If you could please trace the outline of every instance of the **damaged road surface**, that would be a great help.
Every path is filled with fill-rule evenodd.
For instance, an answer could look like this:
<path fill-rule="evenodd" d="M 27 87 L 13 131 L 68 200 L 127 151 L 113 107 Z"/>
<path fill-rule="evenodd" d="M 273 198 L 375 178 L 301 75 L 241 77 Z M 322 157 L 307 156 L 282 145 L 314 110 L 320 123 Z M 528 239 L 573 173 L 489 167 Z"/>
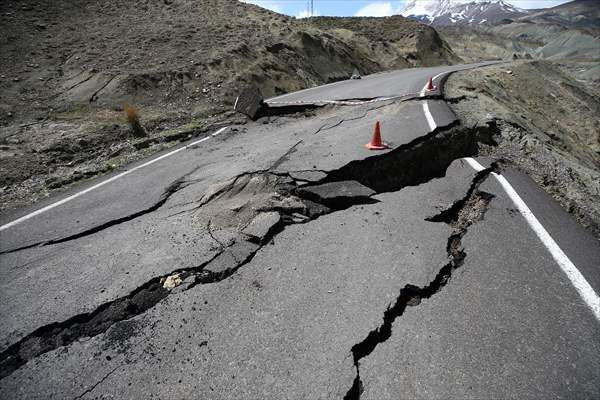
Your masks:
<path fill-rule="evenodd" d="M 490 167 L 476 171 L 464 158 L 478 155 L 480 147 L 494 145 L 495 126 L 465 127 L 445 112 L 443 100 L 391 100 L 350 106 L 329 106 L 291 115 L 270 116 L 244 126 L 231 127 L 223 134 L 159 163 L 156 170 L 137 171 L 96 197 L 101 205 L 86 219 L 76 211 L 85 208 L 85 195 L 74 200 L 70 213 L 78 218 L 62 221 L 70 203 L 31 218 L 43 224 L 38 231 L 25 224 L 2 230 L 0 302 L 3 323 L 0 329 L 0 398 L 166 398 L 249 399 L 592 398 L 600 396 L 600 324 L 500 186 L 495 174 L 503 174 L 502 163 L 486 163 Z M 392 148 L 377 153 L 364 149 L 376 119 L 381 123 L 383 138 Z M 121 193 L 135 206 L 104 212 Z M 433 113 L 435 130 L 423 113 L 425 101 Z M 149 186 L 147 193 L 133 194 L 138 180 Z"/>

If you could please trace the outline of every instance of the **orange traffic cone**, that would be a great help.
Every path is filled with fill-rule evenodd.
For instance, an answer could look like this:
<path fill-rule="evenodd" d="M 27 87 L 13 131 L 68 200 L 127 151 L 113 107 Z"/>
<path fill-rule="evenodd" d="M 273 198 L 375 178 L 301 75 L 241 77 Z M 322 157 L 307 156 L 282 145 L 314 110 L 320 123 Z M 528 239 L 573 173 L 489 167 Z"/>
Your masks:
<path fill-rule="evenodd" d="M 378 120 L 375 125 L 371 140 L 369 143 L 365 144 L 365 148 L 372 150 L 379 150 L 388 149 L 389 147 L 388 145 L 382 142 L 381 138 L 380 129 L 380 124 Z"/>
<path fill-rule="evenodd" d="M 436 88 L 433 84 L 432 79 L 433 78 L 429 77 L 426 88 L 424 89 L 427 91 L 432 91 L 436 90 Z"/>

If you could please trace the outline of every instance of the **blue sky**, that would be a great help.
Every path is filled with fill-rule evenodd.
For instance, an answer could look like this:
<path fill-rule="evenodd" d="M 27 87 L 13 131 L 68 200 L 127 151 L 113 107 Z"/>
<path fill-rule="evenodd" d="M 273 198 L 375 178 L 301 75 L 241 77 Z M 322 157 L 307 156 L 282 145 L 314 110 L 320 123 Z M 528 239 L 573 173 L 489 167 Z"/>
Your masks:
<path fill-rule="evenodd" d="M 383 16 L 397 14 L 403 7 L 405 0 L 314 0 L 314 5 L 315 15 L 342 16 Z M 242 0 L 277 12 L 297 17 L 307 17 L 307 0 Z M 555 6 L 571 0 L 503 0 L 521 8 L 543 8 Z M 416 0 L 419 1 L 429 1 L 427 0 Z"/>

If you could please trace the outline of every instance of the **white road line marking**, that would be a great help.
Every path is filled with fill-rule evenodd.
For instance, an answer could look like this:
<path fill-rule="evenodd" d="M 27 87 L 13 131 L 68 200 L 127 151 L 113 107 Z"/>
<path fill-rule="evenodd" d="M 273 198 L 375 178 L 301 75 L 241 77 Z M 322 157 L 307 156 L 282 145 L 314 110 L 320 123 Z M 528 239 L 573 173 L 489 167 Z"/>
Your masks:
<path fill-rule="evenodd" d="M 17 219 L 4 225 L 0 226 L 0 232 L 14 226 L 27 220 L 68 202 L 83 195 L 101 187 L 133 172 L 148 166 L 188 148 L 203 142 L 218 135 L 227 129 L 229 127 L 223 127 L 211 135 L 203 138 L 158 157 L 138 166 L 114 176 L 93 186 L 65 198 Z"/>
<path fill-rule="evenodd" d="M 484 170 L 486 168 L 484 167 L 474 159 L 469 157 L 465 158 L 464 158 L 470 166 L 476 170 L 478 172 L 480 172 Z"/>
<path fill-rule="evenodd" d="M 429 109 L 428 103 L 426 100 L 423 104 L 423 111 L 425 115 L 428 124 L 431 131 L 434 131 L 437 127 L 434 119 Z"/>
<path fill-rule="evenodd" d="M 591 309 L 597 320 L 600 321 L 600 298 L 585 278 L 549 234 L 522 199 L 507 180 L 500 174 L 492 173 L 501 185 L 518 209 L 532 229 L 550 253 L 559 266 L 567 276 L 585 302 Z M 471 158 L 464 158 L 475 170 L 480 171 L 485 168 L 475 160 Z"/>

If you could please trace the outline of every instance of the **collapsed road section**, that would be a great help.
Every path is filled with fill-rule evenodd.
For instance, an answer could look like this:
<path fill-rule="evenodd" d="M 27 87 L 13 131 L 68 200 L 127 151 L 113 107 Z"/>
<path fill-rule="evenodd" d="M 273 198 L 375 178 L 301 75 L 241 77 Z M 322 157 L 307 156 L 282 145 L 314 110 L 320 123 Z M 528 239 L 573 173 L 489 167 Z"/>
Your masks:
<path fill-rule="evenodd" d="M 198 285 L 216 282 L 226 279 L 251 260 L 262 247 L 290 224 L 306 223 L 326 214 L 345 209 L 353 205 L 374 203 L 374 194 L 399 191 L 404 187 L 418 185 L 443 175 L 453 160 L 476 154 L 479 142 L 489 143 L 494 133 L 493 127 L 465 128 L 455 125 L 445 128 L 440 128 L 424 137 L 399 147 L 388 153 L 352 162 L 336 170 L 328 172 L 324 178 L 312 184 L 293 179 L 290 174 L 268 171 L 245 173 L 212 189 L 199 202 L 194 211 L 210 214 L 211 218 L 207 228 L 212 232 L 227 227 L 236 227 L 240 234 L 223 242 L 213 235 L 221 250 L 211 260 L 193 268 L 175 270 L 168 274 L 151 279 L 127 295 L 103 304 L 90 313 L 79 314 L 67 320 L 40 327 L 0 353 L 0 378 L 8 376 L 32 359 L 85 337 L 92 337 L 104 332 L 117 322 L 129 319 L 150 309 L 170 294 L 188 290 Z M 244 207 L 233 209 L 236 217 L 233 221 L 218 212 L 233 207 L 222 207 L 225 202 L 234 202 L 245 197 Z"/>

